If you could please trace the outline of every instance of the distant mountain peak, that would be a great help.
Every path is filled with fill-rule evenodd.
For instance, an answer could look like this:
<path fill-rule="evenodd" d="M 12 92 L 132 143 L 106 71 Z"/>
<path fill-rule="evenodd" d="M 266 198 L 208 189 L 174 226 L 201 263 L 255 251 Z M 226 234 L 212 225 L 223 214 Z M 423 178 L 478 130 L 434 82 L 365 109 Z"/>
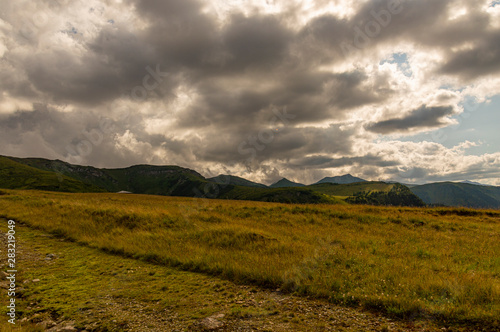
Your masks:
<path fill-rule="evenodd" d="M 356 177 L 355 177 L 350 174 L 344 174 L 346 175 L 330 177 L 326 177 L 316 183 L 317 184 L 325 183 L 346 184 L 354 183 L 359 182 L 366 182 L 366 180 Z"/>
<path fill-rule="evenodd" d="M 289 180 L 285 178 L 283 178 L 269 186 L 272 188 L 276 188 L 291 187 L 301 187 L 306 186 L 303 184 L 294 182 Z"/>

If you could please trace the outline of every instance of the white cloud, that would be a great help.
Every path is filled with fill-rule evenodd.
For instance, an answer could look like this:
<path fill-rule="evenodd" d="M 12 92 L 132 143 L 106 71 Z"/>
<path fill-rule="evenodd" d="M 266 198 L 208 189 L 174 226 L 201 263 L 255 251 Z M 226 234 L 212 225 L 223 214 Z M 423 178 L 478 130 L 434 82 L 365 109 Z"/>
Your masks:
<path fill-rule="evenodd" d="M 454 116 L 475 111 L 463 103 L 473 97 L 484 103 L 500 91 L 499 72 L 494 70 L 498 48 L 494 42 L 500 33 L 500 6 L 489 7 L 489 1 L 406 1 L 401 12 L 392 16 L 389 24 L 349 56 L 344 56 L 339 46 L 344 42 L 352 43 L 359 28 L 376 19 L 371 12 L 387 9 L 388 1 L 373 2 L 252 0 L 221 0 L 203 4 L 191 0 L 146 1 L 138 0 L 116 1 L 89 0 L 70 2 L 63 6 L 54 2 L 4 1 L 0 6 L 0 128 L 16 128 L 1 136 L 3 144 L 0 153 L 26 155 L 34 152 L 29 142 L 11 136 L 36 138 L 39 153 L 51 158 L 64 156 L 66 146 L 82 139 L 80 133 L 95 127 L 101 117 L 111 119 L 115 126 L 108 141 L 94 147 L 91 154 L 83 156 L 83 162 L 102 165 L 125 166 L 135 162 L 176 163 L 201 170 L 210 167 L 225 170 L 221 165 L 225 161 L 235 173 L 261 181 L 270 181 L 283 176 L 310 183 L 322 176 L 349 172 L 371 178 L 400 179 L 420 181 L 468 176 L 493 183 L 498 175 L 498 154 L 468 155 L 467 150 L 479 143 L 467 141 L 448 149 L 437 142 L 404 142 L 405 137 L 455 124 Z M 246 172 L 238 145 L 268 126 L 272 107 L 286 107 L 295 117 L 256 157 L 258 166 L 251 175 Z M 158 67 L 164 75 L 154 89 L 144 89 L 145 78 L 152 72 Z M 36 126 L 23 124 L 35 122 L 29 112 L 51 119 Z M 47 128 L 60 128 L 63 142 L 58 142 Z M 491 59 L 474 57 L 484 50 L 491 50 Z M 51 112 L 42 113 L 33 104 L 44 104 Z M 133 92 L 142 88 L 145 92 L 141 98 L 132 98 Z"/>

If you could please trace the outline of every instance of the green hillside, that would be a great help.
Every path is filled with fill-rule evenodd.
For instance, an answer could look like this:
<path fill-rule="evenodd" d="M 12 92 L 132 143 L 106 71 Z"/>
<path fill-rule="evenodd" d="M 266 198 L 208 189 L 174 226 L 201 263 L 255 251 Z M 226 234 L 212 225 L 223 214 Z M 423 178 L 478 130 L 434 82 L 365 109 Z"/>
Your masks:
<path fill-rule="evenodd" d="M 314 184 L 306 187 L 313 190 L 324 194 L 338 196 L 352 196 L 360 192 L 367 191 L 374 191 L 389 192 L 393 188 L 395 184 L 388 183 L 382 182 L 356 182 L 358 183 L 342 184 L 328 183 Z"/>
<path fill-rule="evenodd" d="M 174 196 L 215 198 L 292 203 L 328 203 L 336 200 L 308 190 L 295 190 L 295 188 L 283 188 L 275 189 L 264 187 L 247 186 L 251 182 L 242 178 L 230 177 L 233 182 L 246 184 L 245 186 L 240 185 L 211 182 L 195 171 L 177 166 L 162 166 L 140 165 L 117 169 L 99 169 L 94 167 L 74 165 L 57 160 L 54 161 L 40 158 L 10 158 L 48 173 L 54 172 L 68 176 L 93 186 L 98 186 L 110 192 L 128 191 L 133 193 Z M 19 187 L 9 187 L 12 188 L 23 189 Z"/>
<path fill-rule="evenodd" d="M 108 174 L 117 181 L 114 186 L 115 191 L 125 190 L 135 193 L 177 196 L 195 196 L 197 191 L 202 191 L 204 185 L 208 182 L 199 174 L 192 170 L 176 166 L 160 166 L 139 165 L 120 169 L 103 169 L 104 172 Z"/>
<path fill-rule="evenodd" d="M 451 206 L 458 206 L 480 208 L 500 208 L 500 187 L 482 186 L 464 183 L 443 182 L 441 183 L 433 183 L 424 185 L 416 186 L 410 189 L 415 194 L 428 204 Z"/>
<path fill-rule="evenodd" d="M 52 191 L 71 192 L 105 192 L 105 190 L 96 186 L 79 181 L 63 175 L 30 167 L 16 162 L 8 158 L 0 156 L 0 188 L 11 189 L 32 189 Z"/>
<path fill-rule="evenodd" d="M 74 165 L 57 160 L 53 161 L 40 158 L 11 158 L 17 161 L 45 170 L 58 172 L 70 176 L 83 182 L 102 187 L 111 192 L 128 191 L 133 193 L 193 197 L 199 197 L 246 200 L 293 203 L 324 203 L 335 200 L 309 190 L 297 190 L 293 188 L 277 188 L 257 187 L 257 184 L 242 178 L 230 176 L 229 185 L 224 175 L 208 180 L 198 173 L 192 170 L 176 166 L 160 166 L 140 165 L 118 169 L 99 169 L 94 167 Z"/>
<path fill-rule="evenodd" d="M 292 188 L 285 187 L 281 188 L 259 188 L 235 187 L 226 193 L 219 196 L 219 198 L 228 199 L 245 200 L 269 202 L 292 203 L 297 203 L 301 204 L 310 203 L 316 204 L 321 203 L 341 203 L 345 204 L 343 201 L 317 192 L 307 188 L 300 188 L 296 187 Z"/>
<path fill-rule="evenodd" d="M 424 206 L 425 204 L 414 194 L 406 187 L 397 183 L 371 182 L 356 182 L 358 183 L 343 184 L 325 183 L 312 185 L 307 187 L 316 192 L 328 195 L 346 197 L 346 202 L 353 204 L 386 205 L 399 206 Z"/>
<path fill-rule="evenodd" d="M 105 189 L 108 191 L 112 192 L 121 190 L 118 181 L 109 174 L 103 170 L 90 166 L 73 165 L 59 160 L 51 160 L 40 158 L 24 158 L 6 157 L 19 163 L 45 171 L 53 172 L 67 176 L 88 184 L 91 184 Z"/>
<path fill-rule="evenodd" d="M 236 176 L 222 175 L 214 178 L 206 179 L 200 174 L 193 170 L 176 166 L 164 166 L 138 165 L 125 168 L 113 169 L 101 169 L 89 166 L 74 165 L 58 160 L 50 160 L 39 158 L 15 158 L 9 157 L 4 159 L 21 166 L 57 178 L 65 177 L 69 180 L 66 185 L 73 184 L 80 184 L 71 189 L 63 188 L 59 191 L 104 191 L 115 192 L 124 191 L 140 194 L 226 199 L 289 203 L 340 203 L 345 204 L 345 199 L 348 203 L 379 205 L 403 205 L 420 206 L 418 198 L 409 191 L 390 191 L 397 185 L 380 182 L 362 182 L 347 184 L 338 184 L 326 183 L 307 186 L 284 179 L 280 180 L 270 188 Z M 19 189 L 25 189 L 29 187 L 18 186 L 13 179 L 19 178 L 25 181 L 25 176 L 19 173 L 11 177 L 12 185 L 4 188 Z M 39 186 L 38 189 L 57 190 L 58 187 Z"/>
<path fill-rule="evenodd" d="M 366 180 L 356 177 L 355 177 L 350 174 L 344 174 L 346 175 L 331 177 L 326 177 L 314 184 L 330 183 L 339 184 L 348 184 L 360 182 L 365 182 Z"/>
<path fill-rule="evenodd" d="M 426 205 L 421 199 L 410 191 L 410 189 L 403 185 L 399 184 L 393 184 L 392 188 L 388 191 L 366 191 L 360 192 L 346 199 L 347 202 L 355 204 L 383 205 L 388 206 L 401 206 L 422 207 Z"/>
<path fill-rule="evenodd" d="M 117 169 L 101 169 L 90 166 L 73 165 L 59 160 L 50 160 L 39 158 L 9 158 L 20 163 L 43 170 L 54 172 L 70 177 L 93 186 L 97 186 L 111 192 L 128 191 L 133 193 L 166 195 L 194 197 L 197 192 L 202 192 L 204 185 L 208 182 L 205 178 L 195 171 L 177 166 L 162 166 L 140 165 Z"/>
<path fill-rule="evenodd" d="M 270 185 L 271 188 L 283 188 L 300 187 L 304 187 L 305 185 L 303 184 L 294 182 L 289 180 L 285 178 L 284 178 Z"/>

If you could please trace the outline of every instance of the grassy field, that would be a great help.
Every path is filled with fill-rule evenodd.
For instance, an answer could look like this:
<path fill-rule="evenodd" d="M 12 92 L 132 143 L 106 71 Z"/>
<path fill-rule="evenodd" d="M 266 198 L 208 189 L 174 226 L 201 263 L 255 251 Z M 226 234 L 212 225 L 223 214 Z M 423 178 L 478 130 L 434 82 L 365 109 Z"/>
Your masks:
<path fill-rule="evenodd" d="M 225 325 L 222 331 L 273 331 L 277 332 L 300 331 L 388 331 L 401 332 L 416 331 L 441 332 L 441 327 L 432 322 L 419 320 L 401 322 L 379 315 L 365 312 L 357 308 L 348 308 L 328 303 L 320 299 L 292 296 L 276 290 L 269 290 L 249 285 L 240 285 L 215 277 L 122 257 L 60 239 L 43 231 L 17 224 L 18 262 L 20 268 L 16 277 L 18 287 L 16 311 L 19 315 L 15 328 L 10 324 L 4 324 L 8 296 L 0 296 L 0 332 L 22 331 L 35 332 L 64 329 L 71 332 L 71 326 L 80 331 L 97 332 L 112 332 L 203 331 L 200 322 L 209 317 L 214 317 Z M 8 230 L 6 220 L 0 219 L 0 248 L 5 248 L 2 234 Z M 0 266 L 5 262 L 5 257 L 0 257 Z M 47 255 L 52 255 L 53 259 L 46 259 Z"/>
<path fill-rule="evenodd" d="M 219 276 L 238 283 L 277 288 L 298 294 L 327 299 L 334 303 L 365 308 L 403 319 L 420 318 L 447 323 L 485 326 L 496 329 L 500 313 L 500 212 L 483 210 L 406 208 L 341 205 L 293 205 L 239 201 L 212 200 L 136 195 L 104 194 L 74 194 L 3 190 L 0 200 L 0 213 L 4 216 L 93 248 L 158 264 Z"/>

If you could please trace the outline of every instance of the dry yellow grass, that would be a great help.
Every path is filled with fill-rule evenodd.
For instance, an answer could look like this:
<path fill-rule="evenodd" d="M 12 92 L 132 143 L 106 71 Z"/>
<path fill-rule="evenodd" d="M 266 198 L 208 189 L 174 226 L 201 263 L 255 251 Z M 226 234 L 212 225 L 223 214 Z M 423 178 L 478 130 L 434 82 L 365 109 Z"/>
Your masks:
<path fill-rule="evenodd" d="M 138 195 L 100 194 L 69 194 L 27 191 L 6 191 L 0 198 L 0 214 L 87 245 L 115 253 L 184 269 L 217 275 L 238 282 L 281 288 L 290 292 L 324 298 L 351 306 L 361 306 L 404 318 L 420 317 L 468 324 L 479 323 L 494 327 L 500 314 L 500 212 L 459 209 L 396 208 L 343 205 L 291 205 L 240 201 L 206 200 Z"/>

